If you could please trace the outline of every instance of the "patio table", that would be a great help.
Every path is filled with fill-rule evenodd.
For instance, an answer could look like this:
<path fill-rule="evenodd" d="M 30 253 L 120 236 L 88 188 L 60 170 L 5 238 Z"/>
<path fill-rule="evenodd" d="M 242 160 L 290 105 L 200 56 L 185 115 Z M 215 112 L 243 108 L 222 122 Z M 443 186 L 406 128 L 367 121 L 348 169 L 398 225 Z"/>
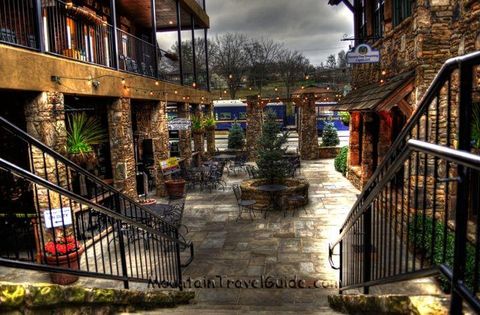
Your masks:
<path fill-rule="evenodd" d="M 269 193 L 270 197 L 270 203 L 266 210 L 265 209 L 265 214 L 264 216 L 266 219 L 267 215 L 267 210 L 271 209 L 272 210 L 277 206 L 281 206 L 275 201 L 277 200 L 276 196 L 278 193 L 283 191 L 287 189 L 288 187 L 284 185 L 276 184 L 265 184 L 267 185 L 262 185 L 257 187 L 257 191 L 258 190 Z"/>

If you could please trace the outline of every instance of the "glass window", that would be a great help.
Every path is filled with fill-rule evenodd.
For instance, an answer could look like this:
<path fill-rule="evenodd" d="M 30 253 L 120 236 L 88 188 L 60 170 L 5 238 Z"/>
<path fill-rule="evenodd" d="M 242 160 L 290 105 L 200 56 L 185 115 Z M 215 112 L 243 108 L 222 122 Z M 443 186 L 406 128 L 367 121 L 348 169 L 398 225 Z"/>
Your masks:
<path fill-rule="evenodd" d="M 383 25 L 382 25 L 384 18 L 384 0 L 375 0 L 375 3 L 373 9 L 374 10 L 373 17 L 373 25 L 374 37 L 377 39 L 382 37 L 383 33 Z"/>
<path fill-rule="evenodd" d="M 361 12 L 362 10 L 361 16 L 360 27 L 359 31 L 359 35 L 360 39 L 363 39 L 367 37 L 367 28 L 366 9 L 366 0 L 361 0 Z"/>
<path fill-rule="evenodd" d="M 239 115 L 239 119 L 241 120 L 245 120 L 246 118 L 246 112 L 240 112 Z"/>
<path fill-rule="evenodd" d="M 393 0 L 393 25 L 395 26 L 399 24 L 404 20 L 411 15 L 413 2 L 412 0 Z"/>
<path fill-rule="evenodd" d="M 230 112 L 221 112 L 223 113 L 219 113 L 219 120 L 231 120 L 232 118 L 232 116 Z"/>

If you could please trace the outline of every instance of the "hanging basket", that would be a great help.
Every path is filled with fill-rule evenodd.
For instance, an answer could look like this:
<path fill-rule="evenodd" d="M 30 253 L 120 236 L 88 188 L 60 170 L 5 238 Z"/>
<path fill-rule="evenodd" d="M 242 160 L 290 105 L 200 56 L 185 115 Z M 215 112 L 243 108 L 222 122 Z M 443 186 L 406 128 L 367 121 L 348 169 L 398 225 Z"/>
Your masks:
<path fill-rule="evenodd" d="M 184 179 L 177 179 L 173 180 L 169 180 L 165 181 L 165 185 L 167 193 L 170 198 L 181 198 L 184 196 L 185 192 L 185 183 L 186 183 Z"/>

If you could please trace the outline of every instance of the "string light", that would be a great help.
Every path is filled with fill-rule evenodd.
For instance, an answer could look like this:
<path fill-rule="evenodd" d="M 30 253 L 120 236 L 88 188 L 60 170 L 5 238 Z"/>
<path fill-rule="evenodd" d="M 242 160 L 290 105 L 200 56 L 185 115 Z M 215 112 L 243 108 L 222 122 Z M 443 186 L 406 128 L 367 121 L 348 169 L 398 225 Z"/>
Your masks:
<path fill-rule="evenodd" d="M 122 78 L 121 81 L 122 85 L 125 85 L 126 83 L 125 78 Z"/>
<path fill-rule="evenodd" d="M 158 86 L 159 84 L 159 82 L 157 81 L 155 81 L 155 85 Z"/>

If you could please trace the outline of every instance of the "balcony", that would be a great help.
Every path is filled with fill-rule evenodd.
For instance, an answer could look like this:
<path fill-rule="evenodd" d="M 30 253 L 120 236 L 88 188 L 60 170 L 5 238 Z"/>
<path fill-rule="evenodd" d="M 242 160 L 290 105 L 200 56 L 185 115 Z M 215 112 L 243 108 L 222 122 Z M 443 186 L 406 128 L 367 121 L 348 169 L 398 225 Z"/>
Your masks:
<path fill-rule="evenodd" d="M 72 0 L 3 0 L 3 4 L 0 8 L 0 42 L 101 66 L 140 75 L 188 85 L 192 84 L 193 79 L 182 80 L 191 74 L 182 74 L 180 64 L 193 64 L 188 58 L 195 58 L 175 51 L 169 51 L 173 47 L 159 48 L 157 41 L 157 32 L 167 32 L 161 26 L 162 21 L 156 22 L 156 32 L 153 32 L 153 22 L 147 18 L 151 13 L 150 1 L 145 0 L 140 6 L 134 7 L 135 3 L 124 0 L 116 0 L 116 5 L 113 9 L 106 5 L 110 1 Z M 185 32 L 187 28 L 204 30 L 198 25 L 185 26 L 178 30 L 171 28 L 168 31 Z M 179 8 L 166 3 L 157 1 L 157 19 L 159 15 L 158 5 L 160 4 L 174 11 Z M 168 67 L 162 66 L 166 58 L 170 58 Z M 190 19 L 185 12 L 181 19 Z M 200 84 L 198 88 L 206 88 L 207 84 Z M 199 1 L 203 9 L 203 0 Z M 206 81 L 200 77 L 199 81 Z"/>

